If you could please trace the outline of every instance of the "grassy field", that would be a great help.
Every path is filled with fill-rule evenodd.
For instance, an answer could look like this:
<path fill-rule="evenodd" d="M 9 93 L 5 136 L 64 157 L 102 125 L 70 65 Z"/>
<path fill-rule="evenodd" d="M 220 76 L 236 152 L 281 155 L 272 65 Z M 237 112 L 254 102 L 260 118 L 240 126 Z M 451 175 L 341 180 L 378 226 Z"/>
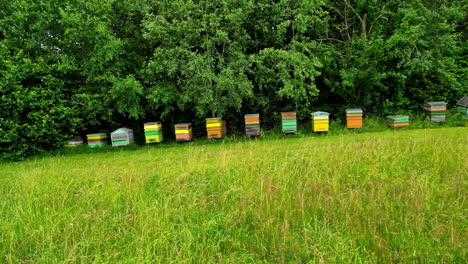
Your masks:
<path fill-rule="evenodd" d="M 0 163 L 0 263 L 287 263 L 465 263 L 467 259 L 467 215 L 468 127 L 452 128 L 410 130 L 300 138 L 295 137 L 270 140 L 199 145 L 195 144 L 181 144 L 163 148 L 156 146 L 110 152 L 35 158 L 20 162 Z"/>

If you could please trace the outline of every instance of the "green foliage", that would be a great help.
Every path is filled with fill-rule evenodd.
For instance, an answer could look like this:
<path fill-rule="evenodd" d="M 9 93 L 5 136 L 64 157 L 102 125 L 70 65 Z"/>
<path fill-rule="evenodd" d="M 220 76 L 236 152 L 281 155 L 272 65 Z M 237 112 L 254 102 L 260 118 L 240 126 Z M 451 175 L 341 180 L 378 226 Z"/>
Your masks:
<path fill-rule="evenodd" d="M 63 94 L 64 86 L 63 82 L 50 74 L 51 67 L 42 60 L 35 62 L 24 58 L 21 52 L 13 57 L 9 55 L 4 45 L 0 43 L 0 57 L 3 62 L 3 66 L 0 70 L 0 75 L 4 77 L 0 82 L 1 101 L 0 108 L 0 150 L 5 158 L 19 159 L 31 153 L 62 146 L 64 138 L 75 132 L 79 125 L 79 120 L 76 109 L 67 101 Z"/>
<path fill-rule="evenodd" d="M 466 37 L 463 33 L 466 26 L 466 6 L 463 1 L 377 1 L 373 0 L 313 1 L 230 0 L 220 1 L 93 0 L 89 1 L 68 0 L 60 1 L 0 0 L 0 89 L 2 99 L 1 128 L 2 153 L 9 157 L 22 157 L 28 154 L 60 146 L 64 136 L 111 130 L 124 125 L 137 129 L 146 120 L 162 120 L 167 128 L 178 122 L 196 121 L 211 116 L 219 116 L 231 121 L 230 130 L 241 129 L 242 114 L 255 112 L 261 114 L 264 125 L 269 128 L 276 126 L 279 111 L 296 110 L 300 119 L 308 119 L 310 112 L 318 106 L 332 110 L 338 105 L 352 105 L 361 107 L 367 112 L 383 115 L 418 110 L 423 101 L 444 100 L 451 105 L 467 92 L 467 52 Z M 46 136 L 29 136 L 22 127 L 43 120 L 52 127 Z"/>
<path fill-rule="evenodd" d="M 349 104 L 361 105 L 371 111 L 386 114 L 392 113 L 400 109 L 415 110 L 425 101 L 436 100 L 445 100 L 453 105 L 457 99 L 466 93 L 466 77 L 458 73 L 465 67 L 456 61 L 462 53 L 462 47 L 466 46 L 458 27 L 463 22 L 464 12 L 460 1 L 436 3 L 413 1 L 402 1 L 375 3 L 371 1 L 346 1 L 344 3 L 330 4 L 330 11 L 337 15 L 334 19 L 336 30 L 331 32 L 339 44 L 324 45 L 325 63 L 324 83 L 332 87 L 332 92 L 342 98 Z"/>

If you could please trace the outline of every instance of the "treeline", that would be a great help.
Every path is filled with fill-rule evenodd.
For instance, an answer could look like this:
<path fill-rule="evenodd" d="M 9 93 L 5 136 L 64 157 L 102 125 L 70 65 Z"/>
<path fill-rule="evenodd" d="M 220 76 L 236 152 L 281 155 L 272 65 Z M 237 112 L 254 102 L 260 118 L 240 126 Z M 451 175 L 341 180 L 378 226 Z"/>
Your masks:
<path fill-rule="evenodd" d="M 313 109 L 327 110 L 355 106 L 363 108 L 367 113 L 387 114 L 418 109 L 427 100 L 445 100 L 452 105 L 467 89 L 466 5 L 464 1 L 420 0 L 399 1 L 351 0 L 132 0 L 15 0 L 0 0 L 0 149 L 6 158 L 16 158 L 40 151 L 62 146 L 64 138 L 78 133 L 106 131 L 125 125 L 137 129 L 144 121 L 161 120 L 166 128 L 177 122 L 202 122 L 205 117 L 219 116 L 226 120 L 242 120 L 242 113 L 260 113 L 264 127 L 274 126 L 280 111 L 297 110 L 299 117 L 306 118 Z"/>

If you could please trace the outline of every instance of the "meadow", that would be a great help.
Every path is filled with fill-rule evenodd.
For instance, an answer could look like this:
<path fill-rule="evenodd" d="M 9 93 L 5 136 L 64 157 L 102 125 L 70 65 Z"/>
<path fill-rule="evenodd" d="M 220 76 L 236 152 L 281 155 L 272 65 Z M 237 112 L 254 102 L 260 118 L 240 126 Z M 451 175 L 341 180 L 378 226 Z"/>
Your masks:
<path fill-rule="evenodd" d="M 110 152 L 36 157 L 20 162 L 0 162 L 0 263 L 287 263 L 467 263 L 467 225 L 468 127 L 341 134 L 312 137 L 284 137 L 268 140 L 246 140 L 235 144 L 221 141 L 214 144 L 173 144 L 167 147 L 152 146 L 135 149 L 123 148 Z"/>

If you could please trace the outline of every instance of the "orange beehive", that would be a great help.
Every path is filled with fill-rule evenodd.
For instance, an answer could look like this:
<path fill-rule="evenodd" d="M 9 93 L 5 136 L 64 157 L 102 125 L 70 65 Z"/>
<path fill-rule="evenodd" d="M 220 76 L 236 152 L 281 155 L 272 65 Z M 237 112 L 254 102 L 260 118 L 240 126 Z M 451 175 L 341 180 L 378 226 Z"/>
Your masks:
<path fill-rule="evenodd" d="M 225 125 L 223 127 L 223 120 L 222 122 L 221 118 L 207 118 L 206 121 L 207 135 L 209 139 L 219 139 L 223 137 L 223 133 Z"/>
<path fill-rule="evenodd" d="M 260 134 L 260 123 L 259 114 L 246 114 L 245 117 L 245 122 L 246 136 L 259 136 Z"/>
<path fill-rule="evenodd" d="M 400 127 L 409 126 L 409 116 L 403 115 L 395 115 L 393 116 L 387 116 L 387 125 L 390 127 L 395 128 Z"/>
<path fill-rule="evenodd" d="M 388 126 L 393 127 L 400 127 L 409 126 L 409 122 L 392 123 L 391 123 L 389 121 Z"/>
<path fill-rule="evenodd" d="M 175 125 L 175 131 L 176 141 L 191 141 L 192 139 L 192 124 L 190 123 L 181 123 Z"/>
<path fill-rule="evenodd" d="M 360 109 L 346 109 L 346 114 L 347 128 L 362 128 L 363 120 L 363 111 Z"/>

